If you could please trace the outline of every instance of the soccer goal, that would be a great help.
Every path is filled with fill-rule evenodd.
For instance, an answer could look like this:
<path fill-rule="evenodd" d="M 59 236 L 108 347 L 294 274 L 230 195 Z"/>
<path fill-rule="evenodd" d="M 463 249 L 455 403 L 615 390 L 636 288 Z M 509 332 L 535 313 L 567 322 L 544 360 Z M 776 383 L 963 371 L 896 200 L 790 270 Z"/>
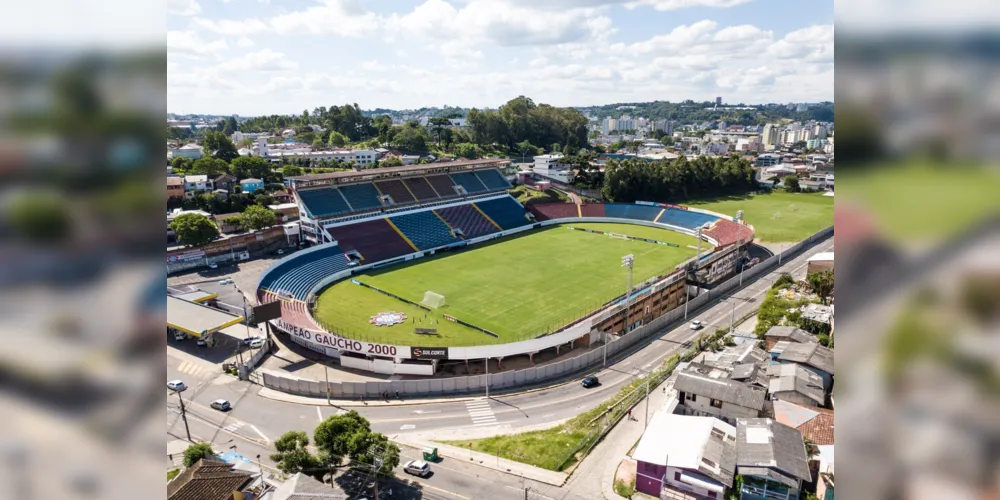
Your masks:
<path fill-rule="evenodd" d="M 608 233 L 609 236 L 614 239 L 619 239 L 626 240 L 626 241 L 630 239 L 628 235 L 616 233 L 611 232 L 613 233 Z"/>
<path fill-rule="evenodd" d="M 430 291 L 426 291 L 423 299 L 421 303 L 426 306 L 436 309 L 445 306 L 445 298 L 443 295 Z"/>

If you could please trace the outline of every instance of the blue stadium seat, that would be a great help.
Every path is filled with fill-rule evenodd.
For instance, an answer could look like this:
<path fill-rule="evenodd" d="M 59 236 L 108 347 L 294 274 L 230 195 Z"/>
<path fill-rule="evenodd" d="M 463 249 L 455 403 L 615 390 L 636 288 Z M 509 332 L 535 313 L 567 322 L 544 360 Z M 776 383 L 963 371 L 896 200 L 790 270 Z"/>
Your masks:
<path fill-rule="evenodd" d="M 296 191 L 296 193 L 303 202 L 308 211 L 314 217 L 323 217 L 340 213 L 351 212 L 350 208 L 336 188 L 320 188 Z"/>
<path fill-rule="evenodd" d="M 667 209 L 657 222 L 682 227 L 693 230 L 706 223 L 710 223 L 720 219 L 712 215 L 684 210 L 674 209 Z"/>
<path fill-rule="evenodd" d="M 474 173 L 484 185 L 490 190 L 508 189 L 512 187 L 507 181 L 500 173 L 500 172 L 494 169 L 489 169 L 487 170 L 478 171 Z"/>
<path fill-rule="evenodd" d="M 461 172 L 459 173 L 454 173 L 450 174 L 451 178 L 457 183 L 463 187 L 467 193 L 478 193 L 487 191 L 487 187 L 483 184 L 475 174 L 471 172 Z"/>
<path fill-rule="evenodd" d="M 428 210 L 419 212 L 396 216 L 389 219 L 409 240 L 421 250 L 429 249 L 453 243 L 457 241 L 451 233 L 450 228 L 432 211 Z"/>
<path fill-rule="evenodd" d="M 506 230 L 530 224 L 531 223 L 525 216 L 526 210 L 510 196 L 475 203 L 476 206 L 492 220 L 502 228 Z"/>
<path fill-rule="evenodd" d="M 340 187 L 341 192 L 347 200 L 354 211 L 358 211 L 379 208 L 382 206 L 379 200 L 379 194 L 375 187 L 370 183 L 363 183 L 361 184 L 346 185 Z"/>
<path fill-rule="evenodd" d="M 461 229 L 466 239 L 487 235 L 499 231 L 497 227 L 488 220 L 473 207 L 471 203 L 435 210 L 448 224 L 455 228 Z"/>
<path fill-rule="evenodd" d="M 260 283 L 260 287 L 275 292 L 289 292 L 299 300 L 305 300 L 310 289 L 329 275 L 346 270 L 348 266 L 348 260 L 341 250 L 336 244 L 322 249 L 298 255 L 276 267 L 265 275 Z"/>
<path fill-rule="evenodd" d="M 613 203 L 611 204 L 605 204 L 604 208 L 606 217 L 620 218 L 636 220 L 654 221 L 663 208 L 663 207 L 632 204 L 627 204 Z"/>

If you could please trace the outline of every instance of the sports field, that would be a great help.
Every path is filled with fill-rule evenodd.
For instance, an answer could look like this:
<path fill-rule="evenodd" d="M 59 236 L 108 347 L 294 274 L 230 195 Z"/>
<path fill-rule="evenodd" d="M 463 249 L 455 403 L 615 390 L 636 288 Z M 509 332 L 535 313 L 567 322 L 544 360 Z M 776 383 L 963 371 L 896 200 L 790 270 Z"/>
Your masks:
<path fill-rule="evenodd" d="M 446 306 L 429 313 L 416 307 L 348 281 L 337 283 L 319 295 L 315 316 L 326 326 L 347 337 L 376 342 L 432 347 L 504 343 L 528 339 L 559 328 L 583 316 L 624 292 L 628 269 L 621 267 L 622 255 L 635 254 L 634 283 L 670 272 L 680 263 L 695 255 L 696 238 L 658 228 L 614 223 L 586 223 L 549 227 L 456 252 L 445 252 L 432 257 L 357 276 L 356 280 L 419 303 L 427 290 L 445 295 Z M 408 318 L 406 324 L 379 327 L 369 324 L 369 318 L 378 312 L 403 312 Z M 606 235 L 570 230 L 569 226 L 615 233 L 673 243 L 678 247 L 613 238 Z M 444 313 L 499 334 L 499 339 L 442 318 Z M 437 328 L 438 335 L 413 334 L 414 327 Z"/>
<path fill-rule="evenodd" d="M 738 210 L 743 210 L 746 222 L 754 226 L 756 231 L 755 237 L 764 243 L 786 243 L 797 242 L 833 224 L 834 197 L 825 196 L 821 193 L 788 193 L 776 188 L 772 193 L 740 196 L 732 196 L 700 201 L 681 201 L 680 204 L 734 216 Z"/>

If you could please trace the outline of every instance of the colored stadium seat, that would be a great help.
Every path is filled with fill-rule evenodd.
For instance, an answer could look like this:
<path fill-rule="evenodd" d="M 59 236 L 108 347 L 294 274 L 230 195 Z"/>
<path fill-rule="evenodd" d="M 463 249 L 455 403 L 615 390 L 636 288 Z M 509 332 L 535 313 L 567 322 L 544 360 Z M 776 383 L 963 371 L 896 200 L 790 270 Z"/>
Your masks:
<path fill-rule="evenodd" d="M 466 238 L 471 238 L 485 235 L 499 231 L 497 227 L 488 220 L 470 204 L 464 204 L 458 206 L 439 209 L 435 210 L 448 224 L 455 228 L 461 229 Z"/>
<path fill-rule="evenodd" d="M 537 220 L 542 221 L 542 220 L 559 219 L 573 217 L 578 217 L 577 205 L 572 203 L 548 203 L 546 204 L 537 204 L 529 207 L 529 211 L 534 214 Z"/>
<path fill-rule="evenodd" d="M 457 196 L 457 193 L 454 188 L 455 182 L 446 173 L 441 175 L 435 175 L 426 177 L 427 182 L 430 184 L 440 197 L 445 198 Z"/>
<path fill-rule="evenodd" d="M 605 217 L 605 205 L 600 203 L 592 203 L 588 204 L 581 204 L 581 212 L 584 217 Z"/>
<path fill-rule="evenodd" d="M 371 183 L 356 184 L 343 186 L 339 188 L 346 199 L 354 211 L 359 211 L 379 208 L 382 206 L 379 200 L 379 193 Z"/>
<path fill-rule="evenodd" d="M 328 247 L 299 255 L 278 267 L 268 274 L 261 283 L 261 288 L 265 288 L 274 292 L 286 292 L 292 294 L 297 300 L 305 300 L 310 289 L 326 277 L 348 268 L 348 260 L 337 244 Z"/>
<path fill-rule="evenodd" d="M 526 210 L 510 196 L 504 196 L 506 197 L 478 202 L 474 203 L 484 214 L 505 230 L 527 225 L 531 223 L 525 216 Z"/>
<path fill-rule="evenodd" d="M 667 209 L 656 222 L 663 224 L 668 224 L 693 230 L 707 222 L 710 223 L 720 219 L 712 215 L 678 209 Z"/>
<path fill-rule="evenodd" d="M 365 265 L 415 252 L 383 218 L 364 222 L 326 228 L 344 252 L 354 250 L 361 254 Z"/>
<path fill-rule="evenodd" d="M 407 178 L 402 181 L 414 196 L 420 201 L 438 198 L 438 195 L 428 183 L 426 179 L 422 177 L 410 177 L 412 178 Z"/>
<path fill-rule="evenodd" d="M 629 219 L 636 220 L 654 221 L 663 208 L 658 206 L 654 206 L 612 203 L 604 205 L 605 217 Z"/>
<path fill-rule="evenodd" d="M 352 211 L 339 191 L 335 188 L 319 188 L 297 191 L 297 195 L 303 202 L 310 214 L 314 217 L 324 217 L 341 213 L 346 213 Z"/>
<path fill-rule="evenodd" d="M 443 221 L 431 210 L 424 211 L 396 216 L 389 219 L 412 243 L 422 250 L 434 248 L 456 242 L 456 238 L 452 236 L 449 226 Z"/>
<path fill-rule="evenodd" d="M 500 172 L 494 169 L 490 169 L 486 170 L 478 171 L 474 173 L 478 178 L 486 187 L 489 190 L 509 189 L 511 186 L 507 180 L 500 174 Z"/>
<path fill-rule="evenodd" d="M 747 239 L 752 238 L 752 232 L 749 227 L 730 220 L 719 218 L 711 227 L 711 228 L 703 233 L 705 235 L 716 240 L 720 246 L 724 246 L 734 243 L 740 239 Z"/>
<path fill-rule="evenodd" d="M 391 180 L 376 182 L 375 185 L 380 192 L 384 195 L 388 195 L 391 197 L 394 204 L 405 204 L 414 202 L 415 200 L 413 196 L 400 180 L 393 179 Z"/>
<path fill-rule="evenodd" d="M 487 191 L 486 187 L 473 172 L 461 172 L 450 174 L 451 178 L 465 189 L 466 193 L 478 193 Z"/>

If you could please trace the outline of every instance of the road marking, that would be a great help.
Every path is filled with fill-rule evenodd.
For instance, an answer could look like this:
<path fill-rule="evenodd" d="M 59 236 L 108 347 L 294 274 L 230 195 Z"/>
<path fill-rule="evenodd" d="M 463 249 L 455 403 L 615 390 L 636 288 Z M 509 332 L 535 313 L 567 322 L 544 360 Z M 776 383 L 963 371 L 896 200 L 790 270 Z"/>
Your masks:
<path fill-rule="evenodd" d="M 544 415 L 540 418 L 546 418 L 554 416 L 554 414 L 547 414 L 545 415 Z"/>
<path fill-rule="evenodd" d="M 446 494 L 465 499 L 470 500 L 472 498 L 457 493 L 451 492 L 451 491 L 436 487 L 426 483 L 427 482 L 420 481 L 413 479 L 409 480 L 420 485 L 425 488 L 430 488 L 441 492 Z"/>
<path fill-rule="evenodd" d="M 227 431 L 234 433 L 244 425 L 244 423 L 242 422 L 234 422 L 222 427 L 222 428 Z"/>
<path fill-rule="evenodd" d="M 408 430 L 413 429 L 417 426 L 410 424 L 405 424 L 407 425 L 402 425 L 400 428 L 400 430 Z"/>
<path fill-rule="evenodd" d="M 201 377 L 207 370 L 199 364 L 191 361 L 184 361 L 178 366 L 177 370 L 184 373 L 194 376 L 196 379 Z"/>
<path fill-rule="evenodd" d="M 323 417 L 321 412 L 320 407 L 317 406 L 316 409 L 318 417 L 318 419 L 321 423 L 323 421 Z"/>
<path fill-rule="evenodd" d="M 412 413 L 419 414 L 426 414 L 441 413 L 441 411 L 439 410 L 417 410 L 412 412 Z"/>
<path fill-rule="evenodd" d="M 263 439 L 267 442 L 270 443 L 270 439 L 265 435 L 257 428 L 253 425 L 251 423 L 250 427 Z"/>

